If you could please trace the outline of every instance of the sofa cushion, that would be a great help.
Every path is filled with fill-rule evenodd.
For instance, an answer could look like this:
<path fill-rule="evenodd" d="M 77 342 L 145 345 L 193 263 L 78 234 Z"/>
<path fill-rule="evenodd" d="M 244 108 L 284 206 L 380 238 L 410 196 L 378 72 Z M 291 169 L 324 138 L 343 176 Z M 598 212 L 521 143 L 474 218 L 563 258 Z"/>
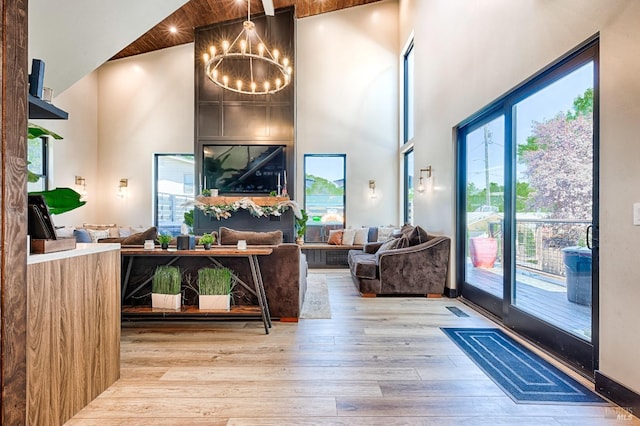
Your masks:
<path fill-rule="evenodd" d="M 377 260 L 379 260 L 380 255 L 386 251 L 404 248 L 409 246 L 409 241 L 408 237 L 403 235 L 399 238 L 395 238 L 383 243 L 375 255 Z"/>
<path fill-rule="evenodd" d="M 157 227 L 151 227 L 143 232 L 136 233 L 131 235 L 127 237 L 121 237 L 107 238 L 99 240 L 98 242 L 103 243 L 119 243 L 124 246 L 143 246 L 146 240 L 157 240 Z"/>
<path fill-rule="evenodd" d="M 92 243 L 97 243 L 99 240 L 110 237 L 110 233 L 109 229 L 103 229 L 99 230 L 91 229 L 87 229 L 88 234 L 89 233 L 91 240 Z"/>
<path fill-rule="evenodd" d="M 372 254 L 357 254 L 353 259 L 352 272 L 357 278 L 375 279 L 377 272 L 377 266 L 376 255 Z"/>
<path fill-rule="evenodd" d="M 342 244 L 345 245 L 353 245 L 354 243 L 355 236 L 356 232 L 356 229 L 344 229 L 343 231 Z"/>
<path fill-rule="evenodd" d="M 75 229 L 73 233 L 76 239 L 77 244 L 78 243 L 90 243 L 92 242 L 91 237 L 88 231 L 84 229 Z"/>
<path fill-rule="evenodd" d="M 408 234 L 404 234 L 409 238 L 409 246 L 414 246 L 428 241 L 428 235 L 426 230 L 419 226 L 415 226 Z"/>
<path fill-rule="evenodd" d="M 363 245 L 367 243 L 368 242 L 368 238 L 369 228 L 357 228 L 354 237 L 353 244 L 356 245 Z"/>
<path fill-rule="evenodd" d="M 330 230 L 329 233 L 329 237 L 327 243 L 331 245 L 341 245 L 342 243 L 343 230 L 341 229 L 337 229 L 339 230 Z"/>
<path fill-rule="evenodd" d="M 239 240 L 245 240 L 248 245 L 277 245 L 283 243 L 283 234 L 281 230 L 267 232 L 245 231 L 239 231 L 224 227 L 220 227 L 220 245 L 236 245 Z"/>

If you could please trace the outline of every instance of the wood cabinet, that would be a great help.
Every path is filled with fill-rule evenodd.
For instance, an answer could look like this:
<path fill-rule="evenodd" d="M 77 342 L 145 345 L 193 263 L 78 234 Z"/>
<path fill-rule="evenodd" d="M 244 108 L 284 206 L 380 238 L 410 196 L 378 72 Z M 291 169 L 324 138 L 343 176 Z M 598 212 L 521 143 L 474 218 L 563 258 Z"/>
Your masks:
<path fill-rule="evenodd" d="M 41 255 L 33 255 L 28 258 L 27 277 L 27 425 L 49 425 L 62 424 L 85 406 L 120 377 L 120 259 L 119 244 L 78 244 L 78 249 Z"/>

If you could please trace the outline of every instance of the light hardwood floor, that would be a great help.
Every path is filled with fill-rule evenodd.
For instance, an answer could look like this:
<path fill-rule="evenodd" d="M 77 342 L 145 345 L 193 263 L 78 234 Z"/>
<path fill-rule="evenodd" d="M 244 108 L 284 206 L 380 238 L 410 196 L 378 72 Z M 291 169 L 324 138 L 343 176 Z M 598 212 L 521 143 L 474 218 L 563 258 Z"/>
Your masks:
<path fill-rule="evenodd" d="M 121 352 L 121 379 L 66 424 L 73 425 L 510 425 L 640 425 L 639 419 L 622 420 L 626 413 L 619 407 L 516 404 L 489 379 L 438 329 L 442 326 L 483 327 L 496 325 L 458 301 L 449 299 L 401 298 L 360 298 L 346 271 L 311 271 L 327 274 L 333 318 L 301 320 L 298 324 L 275 322 L 271 334 L 265 336 L 261 321 L 123 324 Z M 446 306 L 456 306 L 468 314 L 469 318 L 458 318 Z"/>

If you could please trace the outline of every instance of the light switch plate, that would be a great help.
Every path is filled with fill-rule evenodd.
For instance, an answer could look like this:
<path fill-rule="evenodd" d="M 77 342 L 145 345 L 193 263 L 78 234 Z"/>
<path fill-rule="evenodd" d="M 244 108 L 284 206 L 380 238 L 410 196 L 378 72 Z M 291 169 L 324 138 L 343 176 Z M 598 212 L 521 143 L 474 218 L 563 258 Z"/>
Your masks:
<path fill-rule="evenodd" d="M 640 226 L 640 203 L 634 203 L 633 206 L 633 225 L 638 226 Z"/>

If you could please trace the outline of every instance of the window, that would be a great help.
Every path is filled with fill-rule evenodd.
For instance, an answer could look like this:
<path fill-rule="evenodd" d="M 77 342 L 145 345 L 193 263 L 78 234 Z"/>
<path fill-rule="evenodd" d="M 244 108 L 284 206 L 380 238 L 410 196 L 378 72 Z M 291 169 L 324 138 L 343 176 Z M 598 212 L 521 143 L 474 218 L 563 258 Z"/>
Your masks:
<path fill-rule="evenodd" d="M 414 94 L 415 88 L 414 84 L 415 80 L 414 73 L 414 50 L 413 39 L 409 44 L 404 55 L 404 119 L 404 133 L 404 144 L 412 140 L 414 136 Z"/>
<path fill-rule="evenodd" d="M 404 153 L 404 223 L 413 223 L 413 211 L 414 189 L 414 152 L 412 148 Z"/>
<path fill-rule="evenodd" d="M 48 190 L 48 180 L 47 176 L 48 168 L 48 137 L 38 137 L 40 138 L 28 139 L 28 169 L 29 173 L 28 180 L 28 192 Z"/>
<path fill-rule="evenodd" d="M 346 201 L 345 194 L 346 154 L 304 154 L 304 175 L 305 179 L 304 200 L 305 210 L 309 217 L 305 238 L 306 242 L 327 242 L 330 229 L 341 229 L 345 227 L 345 209 Z"/>
<path fill-rule="evenodd" d="M 175 235 L 180 234 L 180 229 L 184 219 L 184 213 L 193 209 L 192 203 L 194 199 L 194 156 L 190 154 L 155 154 L 155 224 L 159 232 L 168 233 Z"/>

